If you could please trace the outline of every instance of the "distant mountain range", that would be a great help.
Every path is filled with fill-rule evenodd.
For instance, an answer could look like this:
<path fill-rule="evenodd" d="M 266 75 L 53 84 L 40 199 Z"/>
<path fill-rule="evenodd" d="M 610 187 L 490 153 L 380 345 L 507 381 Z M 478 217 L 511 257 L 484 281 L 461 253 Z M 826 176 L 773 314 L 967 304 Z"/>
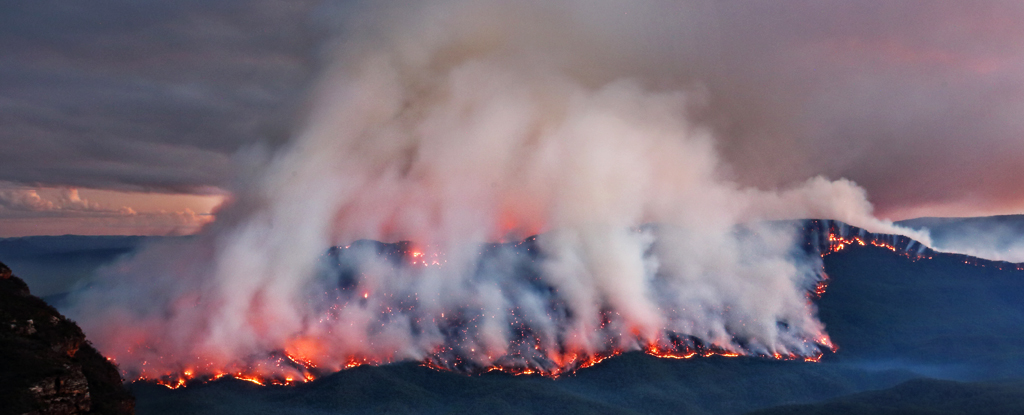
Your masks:
<path fill-rule="evenodd" d="M 932 237 L 933 246 L 940 250 L 959 252 L 989 258 L 1006 260 L 1012 262 L 1024 262 L 1024 215 L 1005 215 L 976 218 L 921 218 L 898 222 L 896 224 L 914 229 L 927 229 Z"/>
<path fill-rule="evenodd" d="M 954 218 L 934 217 L 924 217 L 894 222 L 898 225 L 915 229 L 928 228 L 931 232 L 933 237 L 941 238 L 950 235 L 963 232 L 969 229 L 994 229 L 999 228 L 1011 231 L 1019 237 L 1024 239 L 1024 215 L 997 215 L 999 216 Z"/>
<path fill-rule="evenodd" d="M 62 236 L 36 236 L 12 238 L 0 238 L 0 259 L 17 271 L 30 286 L 35 294 L 44 298 L 65 293 L 76 283 L 90 276 L 101 266 L 113 263 L 120 257 L 131 253 L 148 241 L 160 239 L 160 237 L 132 236 L 92 236 L 64 235 Z"/>

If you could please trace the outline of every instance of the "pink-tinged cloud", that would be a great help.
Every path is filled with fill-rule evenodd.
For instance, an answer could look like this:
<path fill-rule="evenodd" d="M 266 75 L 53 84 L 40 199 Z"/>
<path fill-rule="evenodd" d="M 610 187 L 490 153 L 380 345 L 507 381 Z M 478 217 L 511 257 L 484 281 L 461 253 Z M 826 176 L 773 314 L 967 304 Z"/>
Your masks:
<path fill-rule="evenodd" d="M 201 197 L 186 195 L 161 195 L 89 190 L 82 191 L 91 194 L 94 198 L 83 197 L 82 192 L 75 188 L 30 188 L 8 185 L 0 190 L 0 237 L 71 234 L 92 235 L 175 235 L 195 233 L 204 225 L 214 220 L 213 208 L 220 203 L 221 196 Z"/>
<path fill-rule="evenodd" d="M 82 199 L 79 194 L 78 189 L 72 188 L 59 189 L 56 197 L 43 198 L 36 189 L 15 188 L 15 189 L 0 190 L 0 212 L 34 212 L 38 213 L 49 212 L 111 213 L 122 214 L 135 214 L 130 208 L 125 206 L 115 209 L 104 208 L 97 203 Z"/>

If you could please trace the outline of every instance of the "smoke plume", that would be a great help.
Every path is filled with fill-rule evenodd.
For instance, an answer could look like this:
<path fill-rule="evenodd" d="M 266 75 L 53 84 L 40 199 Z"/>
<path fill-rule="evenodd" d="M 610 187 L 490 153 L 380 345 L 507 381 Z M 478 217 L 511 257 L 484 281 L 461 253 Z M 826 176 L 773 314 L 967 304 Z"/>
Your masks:
<path fill-rule="evenodd" d="M 310 103 L 307 118 L 284 149 L 258 158 L 253 174 L 240 178 L 232 201 L 218 212 L 217 220 L 195 238 L 154 245 L 106 271 L 76 296 L 72 313 L 102 350 L 130 374 L 153 377 L 174 373 L 254 373 L 289 377 L 292 369 L 268 363 L 275 353 L 324 369 L 408 359 L 438 361 L 453 353 L 479 367 L 505 364 L 513 354 L 529 361 L 524 366 L 566 365 L 569 357 L 668 346 L 682 339 L 726 353 L 812 357 L 830 344 L 807 294 L 819 278 L 820 260 L 794 253 L 792 229 L 766 221 L 814 217 L 836 219 L 874 231 L 909 232 L 874 218 L 864 191 L 851 181 L 818 177 L 784 189 L 754 189 L 734 182 L 716 147 L 716 136 L 692 115 L 703 106 L 700 80 L 666 86 L 637 72 L 636 52 L 620 48 L 644 29 L 605 25 L 617 8 L 570 2 L 428 2 L 414 7 L 366 6 L 349 11 Z M 400 246 L 402 262 L 387 258 L 386 250 Z M 366 241 L 412 241 L 412 245 L 375 245 Z M 524 341 L 537 352 L 519 351 Z"/>

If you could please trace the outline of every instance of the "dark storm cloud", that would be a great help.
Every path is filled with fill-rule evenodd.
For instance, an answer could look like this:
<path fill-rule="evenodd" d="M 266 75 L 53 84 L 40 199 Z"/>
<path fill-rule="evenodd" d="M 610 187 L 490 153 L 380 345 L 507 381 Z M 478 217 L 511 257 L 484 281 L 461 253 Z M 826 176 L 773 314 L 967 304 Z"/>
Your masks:
<path fill-rule="evenodd" d="M 718 148 L 738 181 L 767 188 L 787 186 L 818 174 L 850 178 L 864 187 L 882 215 L 905 215 L 923 206 L 948 205 L 994 209 L 1024 205 L 1024 180 L 1019 180 L 1024 159 L 1024 42 L 1024 6 L 1018 2 L 973 2 L 715 1 L 611 3 L 597 7 L 587 1 L 567 1 L 548 17 L 594 27 L 551 39 L 544 47 L 561 48 L 566 58 L 591 61 L 577 77 L 599 85 L 621 77 L 637 79 L 653 90 L 700 90 L 704 98 L 691 115 L 715 130 Z M 319 67 L 315 57 L 332 35 L 323 29 L 351 10 L 313 2 L 266 1 L 193 1 L 5 2 L 0 17 L 0 153 L 0 179 L 14 182 L 139 190 L 194 191 L 225 184 L 236 170 L 232 154 L 251 142 L 282 143 L 298 126 L 294 115 Z"/>
<path fill-rule="evenodd" d="M 0 179 L 22 183 L 136 190 L 197 191 L 224 183 L 232 173 L 231 155 L 241 147 L 254 142 L 277 143 L 287 137 L 291 114 L 310 74 L 309 56 L 312 43 L 305 22 L 309 14 L 310 2 L 198 2 L 114 1 L 80 2 L 41 1 L 37 2 L 4 2 L 0 21 L 0 125 L 1 157 Z"/>

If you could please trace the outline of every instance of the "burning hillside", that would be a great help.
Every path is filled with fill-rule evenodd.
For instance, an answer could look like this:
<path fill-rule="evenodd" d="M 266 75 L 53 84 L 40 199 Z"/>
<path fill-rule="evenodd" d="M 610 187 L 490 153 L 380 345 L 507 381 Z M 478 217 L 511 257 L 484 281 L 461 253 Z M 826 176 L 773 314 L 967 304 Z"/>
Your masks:
<path fill-rule="evenodd" d="M 498 371 L 514 374 L 531 374 L 556 377 L 582 369 L 629 350 L 640 350 L 655 357 L 683 359 L 713 356 L 755 356 L 770 359 L 818 361 L 823 353 L 835 349 L 825 333 L 806 339 L 791 350 L 769 350 L 738 330 L 722 343 L 678 328 L 690 323 L 680 309 L 670 309 L 667 328 L 652 338 L 645 338 L 610 307 L 602 309 L 592 336 L 600 340 L 595 348 L 585 349 L 573 342 L 572 322 L 576 318 L 557 288 L 546 281 L 541 265 L 546 256 L 535 236 L 516 243 L 497 243 L 480 246 L 472 279 L 488 278 L 495 269 L 506 270 L 500 289 L 516 294 L 505 296 L 508 302 L 504 315 L 488 314 L 485 309 L 469 304 L 432 310 L 413 288 L 397 291 L 370 286 L 366 272 L 391 273 L 397 278 L 421 279 L 424 272 L 443 272 L 446 261 L 441 253 L 406 242 L 386 243 L 364 240 L 330 249 L 322 256 L 316 292 L 306 300 L 318 311 L 319 319 L 311 325 L 310 332 L 346 321 L 356 309 L 373 320 L 367 327 L 371 339 L 399 326 L 413 336 L 437 335 L 432 351 L 418 360 L 426 367 L 469 374 Z M 208 381 L 228 376 L 262 385 L 283 385 L 308 381 L 332 372 L 365 364 L 378 365 L 404 360 L 395 353 L 337 355 L 330 341 L 308 334 L 292 338 L 284 348 L 226 369 L 200 363 L 175 370 L 164 366 L 154 371 L 144 366 L 141 372 L 130 374 L 175 388 L 193 381 Z M 872 246 L 886 249 L 912 260 L 927 260 L 936 255 L 963 256 L 936 252 L 905 236 L 873 233 L 837 221 L 809 220 L 798 222 L 801 232 L 797 237 L 798 252 L 824 256 L 855 246 Z M 507 344 L 496 349 L 486 343 L 487 320 L 499 318 L 508 326 Z M 827 281 L 823 272 L 804 282 L 808 303 L 824 293 Z M 964 256 L 963 261 L 977 266 L 1024 270 L 1024 264 L 1010 264 Z M 637 232 L 657 234 L 659 230 L 651 226 Z M 775 323 L 785 333 L 789 322 L 780 320 Z M 657 253 L 656 238 L 647 254 Z M 544 316 L 536 314 L 538 299 Z M 732 310 L 726 307 L 718 311 L 724 316 Z M 669 277 L 655 274 L 655 281 Z M 154 367 L 163 364 L 157 356 Z"/>
<path fill-rule="evenodd" d="M 486 314 L 481 308 L 467 305 L 445 308 L 431 315 L 423 311 L 430 308 L 413 289 L 396 292 L 370 286 L 366 276 L 367 268 L 415 280 L 433 266 L 438 273 L 446 261 L 441 253 L 405 242 L 388 244 L 366 240 L 328 250 L 321 260 L 318 290 L 306 300 L 318 309 L 317 325 L 334 325 L 358 308 L 375 319 L 371 334 L 386 333 L 395 323 L 417 336 L 434 329 L 439 335 L 432 350 L 419 361 L 426 367 L 472 374 L 493 371 L 556 377 L 585 368 L 626 351 L 639 349 L 654 357 L 677 359 L 717 356 L 752 356 L 770 359 L 815 361 L 833 347 L 826 334 L 805 341 L 806 347 L 784 352 L 770 350 L 733 334 L 729 342 L 715 343 L 697 335 L 668 329 L 649 340 L 636 331 L 628 329 L 624 320 L 609 308 L 601 310 L 595 336 L 601 340 L 596 349 L 574 348 L 568 336 L 545 337 L 545 327 L 555 327 L 554 333 L 569 333 L 573 315 L 556 288 L 546 282 L 541 264 L 546 258 L 536 236 L 517 243 L 490 244 L 479 247 L 473 279 L 485 278 L 496 267 L 508 271 L 501 289 L 513 292 L 503 319 L 509 327 L 508 345 L 497 352 L 484 347 L 484 321 L 500 317 Z M 200 364 L 177 370 L 147 371 L 131 374 L 172 387 L 229 376 L 259 384 L 291 384 L 360 365 L 380 365 L 402 360 L 391 354 L 336 356 L 329 342 L 308 334 L 291 339 L 287 346 L 263 357 L 252 357 L 247 363 L 226 369 Z M 800 222 L 802 252 L 823 256 L 855 246 L 880 247 L 914 260 L 929 259 L 938 253 L 911 239 L 894 235 L 869 233 L 845 223 L 832 220 L 808 220 Z M 805 282 L 808 301 L 823 294 L 827 283 L 823 273 Z M 1011 264 L 966 257 L 965 261 L 981 266 L 1024 268 L 1024 264 Z M 544 318 L 540 320 L 526 307 L 543 298 Z M 657 234 L 653 226 L 637 232 Z M 683 315 L 673 308 L 671 316 L 681 319 Z M 777 321 L 779 328 L 786 328 L 787 322 Z M 655 242 L 648 253 L 652 255 L 657 249 Z"/>
<path fill-rule="evenodd" d="M 520 374 L 556 377 L 588 367 L 626 351 L 639 349 L 650 355 L 665 358 L 686 359 L 695 357 L 752 355 L 772 359 L 817 361 L 826 352 L 834 348 L 826 334 L 810 342 L 814 347 L 785 354 L 752 349 L 741 343 L 720 345 L 707 342 L 694 335 L 666 331 L 653 341 L 645 343 L 635 332 L 623 332 L 621 320 L 610 310 L 602 311 L 598 331 L 604 339 L 605 348 L 595 351 L 572 350 L 563 338 L 552 342 L 542 338 L 541 332 L 518 305 L 508 309 L 508 323 L 514 332 L 504 353 L 496 356 L 474 346 L 480 343 L 480 322 L 489 316 L 466 307 L 432 316 L 426 325 L 418 310 L 423 307 L 415 293 L 371 292 L 361 281 L 361 270 L 367 257 L 381 260 L 393 272 L 414 275 L 419 267 L 441 267 L 446 262 L 440 254 L 415 247 L 408 242 L 386 243 L 364 240 L 342 247 L 333 247 L 323 256 L 321 280 L 334 287 L 309 300 L 318 303 L 323 312 L 321 322 L 341 319 L 347 307 L 374 308 L 383 331 L 391 321 L 413 321 L 412 329 L 436 324 L 443 334 L 443 341 L 420 363 L 431 368 L 472 374 L 493 371 Z M 180 387 L 194 381 L 208 381 L 228 376 L 262 385 L 284 385 L 311 380 L 334 371 L 367 364 L 377 365 L 395 362 L 394 356 L 375 357 L 354 355 L 335 361 L 344 363 L 322 367 L 316 363 L 329 355 L 330 346 L 315 338 L 303 337 L 294 340 L 289 347 L 262 358 L 253 358 L 253 363 L 223 371 L 201 366 L 171 372 L 134 374 L 172 388 Z M 871 246 L 883 248 L 913 260 L 931 259 L 935 255 L 961 256 L 965 263 L 984 267 L 1024 270 L 1024 264 L 1011 264 L 952 254 L 940 254 L 912 239 L 899 235 L 872 233 L 837 221 L 810 220 L 801 222 L 803 251 L 823 256 L 844 250 L 849 246 Z M 543 258 L 535 236 L 517 243 L 489 244 L 480 248 L 477 272 L 495 266 L 506 267 L 514 278 L 510 284 L 534 292 L 546 293 L 547 318 L 564 329 L 571 319 L 564 300 L 559 297 L 556 288 L 546 284 L 537 265 Z M 810 299 L 818 298 L 825 291 L 827 280 L 823 272 L 806 295 Z M 635 337 L 631 348 L 622 348 L 623 337 Z"/>
<path fill-rule="evenodd" d="M 804 238 L 804 251 L 821 253 L 822 256 L 843 250 L 848 246 L 873 246 L 887 249 L 897 254 L 914 260 L 929 259 L 941 254 L 966 264 L 1003 270 L 1011 270 L 1024 271 L 1024 263 L 1015 263 L 1006 261 L 986 259 L 964 254 L 939 251 L 909 237 L 902 235 L 879 233 L 871 233 L 866 230 L 837 221 L 829 220 L 809 220 L 803 222 L 802 227 Z"/>
<path fill-rule="evenodd" d="M 443 267 L 446 261 L 439 253 L 415 247 L 407 242 L 385 243 L 363 240 L 344 247 L 333 247 L 322 257 L 320 281 L 327 289 L 309 299 L 321 310 L 319 323 L 326 324 L 344 318 L 348 308 L 369 309 L 376 317 L 382 332 L 397 321 L 405 322 L 411 331 L 421 333 L 428 327 L 435 327 L 443 336 L 430 354 L 421 359 L 424 365 L 441 370 L 475 373 L 497 370 L 515 374 L 536 374 L 555 377 L 591 366 L 609 357 L 638 348 L 653 356 L 672 358 L 751 355 L 777 359 L 800 359 L 815 361 L 833 347 L 825 334 L 812 341 L 813 347 L 786 354 L 755 349 L 740 341 L 720 345 L 706 341 L 697 336 L 668 330 L 648 343 L 635 332 L 623 331 L 623 321 L 611 310 L 602 310 L 598 330 L 604 347 L 593 351 L 571 349 L 565 338 L 542 338 L 543 330 L 514 299 L 504 317 L 513 332 L 503 353 L 488 352 L 482 345 L 481 320 L 496 318 L 471 307 L 460 307 L 425 316 L 421 311 L 424 307 L 416 292 L 380 292 L 367 286 L 362 274 L 371 261 L 389 272 L 415 278 L 421 267 Z M 311 380 L 323 374 L 365 364 L 382 364 L 396 361 L 393 356 L 355 355 L 330 359 L 331 346 L 316 338 L 305 336 L 293 340 L 288 347 L 262 359 L 254 359 L 256 365 L 235 367 L 232 371 L 212 370 L 199 365 L 178 372 L 135 374 L 172 387 L 182 386 L 191 379 L 210 380 L 230 376 L 260 384 L 287 384 Z M 560 331 L 568 330 L 572 316 L 556 288 L 546 283 L 538 266 L 544 259 L 535 236 L 517 243 L 491 244 L 480 247 L 475 279 L 496 267 L 509 270 L 505 289 L 539 295 L 545 300 L 546 324 L 553 324 Z M 875 234 L 835 221 L 810 220 L 802 222 L 803 249 L 809 253 L 825 255 L 840 251 L 851 245 L 881 247 L 915 260 L 932 258 L 935 252 L 916 241 L 899 235 Z M 815 298 L 824 293 L 826 281 L 821 273 L 807 293 L 807 298 Z M 967 261 L 982 266 L 1004 267 L 1009 265 L 975 259 Z M 529 297 L 524 293 L 518 300 L 525 303 Z M 325 359 L 336 363 L 323 365 Z M 1012 264 L 1020 270 L 1024 265 Z"/>
<path fill-rule="evenodd" d="M 473 374 L 491 371 L 556 377 L 587 367 L 626 351 L 639 350 L 654 356 L 679 359 L 713 356 L 758 356 L 774 359 L 798 359 L 815 361 L 834 346 L 819 326 L 806 324 L 801 315 L 781 316 L 770 322 L 779 342 L 772 344 L 757 336 L 756 326 L 765 324 L 738 303 L 678 303 L 680 291 L 700 285 L 681 286 L 668 271 L 654 272 L 650 284 L 659 297 L 660 328 L 653 331 L 629 320 L 606 301 L 593 316 L 581 316 L 544 268 L 552 254 L 543 247 L 544 234 L 513 243 L 496 243 L 479 246 L 464 284 L 475 284 L 480 297 L 464 297 L 458 303 L 419 292 L 422 282 L 450 271 L 445 256 L 430 247 L 417 247 L 408 242 L 386 243 L 364 240 L 329 249 L 320 260 L 318 276 L 306 291 L 310 313 L 303 332 L 287 340 L 282 348 L 262 356 L 254 355 L 223 368 L 197 358 L 187 365 L 174 365 L 140 345 L 127 351 L 132 360 L 143 354 L 149 356 L 130 376 L 153 380 L 170 387 L 182 386 L 193 380 L 204 381 L 230 376 L 262 385 L 309 381 L 324 374 L 364 364 L 383 364 L 412 358 L 432 368 Z M 802 307 L 813 314 L 812 299 L 824 285 L 823 273 L 804 275 Z M 357 352 L 346 352 L 345 341 L 332 332 L 357 326 L 368 346 Z M 644 258 L 653 262 L 659 250 L 658 236 L 672 231 L 647 227 L 634 231 L 652 239 Z M 411 357 L 393 346 L 420 343 L 428 351 L 421 356 Z M 794 261 L 809 261 L 796 251 Z M 757 236 L 750 230 L 740 230 L 749 237 Z"/>
<path fill-rule="evenodd" d="M 74 318 L 129 375 L 176 384 L 228 375 L 261 383 L 293 383 L 352 366 L 410 360 L 441 368 L 472 373 L 491 370 L 558 376 L 625 351 L 642 350 L 659 356 L 742 355 L 814 360 L 832 346 L 811 300 L 824 289 L 820 255 L 795 248 L 801 229 L 767 222 L 825 216 L 880 232 L 901 233 L 926 242 L 927 236 L 875 218 L 864 190 L 849 180 L 813 177 L 778 188 L 756 188 L 737 183 L 718 153 L 714 132 L 690 116 L 701 103 L 699 87 L 649 82 L 615 61 L 616 51 L 588 49 L 601 25 L 558 4 L 487 2 L 424 2 L 413 10 L 369 7 L 348 17 L 349 29 L 311 97 L 308 117 L 286 145 L 270 156 L 254 150 L 258 171 L 240 177 L 229 204 L 218 211 L 217 220 L 193 238 L 154 245 L 108 269 L 70 299 Z M 826 240 L 830 250 L 859 238 L 841 232 Z"/>

